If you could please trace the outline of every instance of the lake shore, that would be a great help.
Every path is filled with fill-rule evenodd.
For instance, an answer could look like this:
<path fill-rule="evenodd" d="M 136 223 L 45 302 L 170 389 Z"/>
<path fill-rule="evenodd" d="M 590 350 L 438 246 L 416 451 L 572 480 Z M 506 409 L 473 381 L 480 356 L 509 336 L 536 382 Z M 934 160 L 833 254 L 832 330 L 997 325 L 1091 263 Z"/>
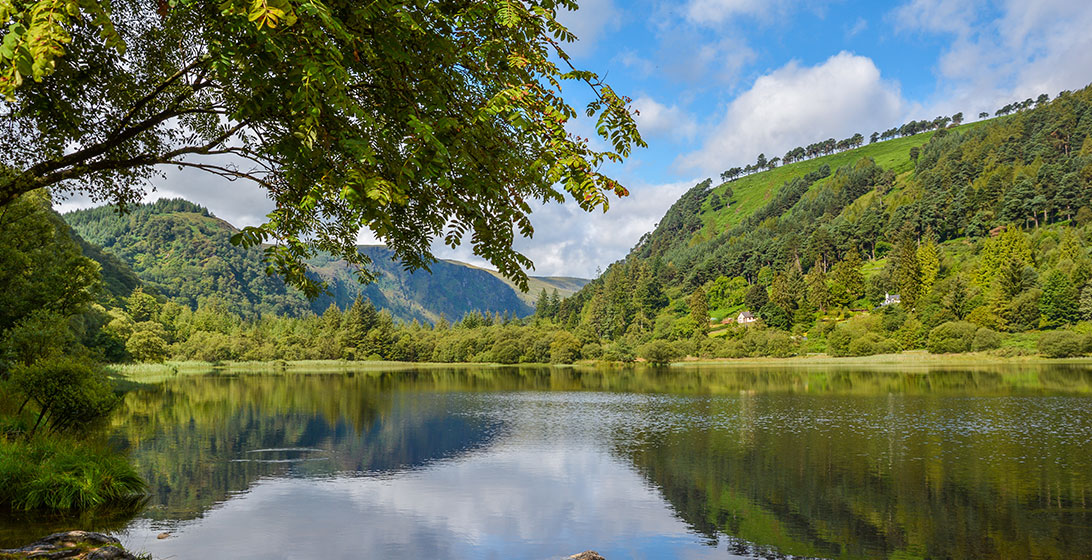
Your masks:
<path fill-rule="evenodd" d="M 576 368 L 612 366 L 617 367 L 650 367 L 647 362 L 641 361 L 629 364 L 584 360 L 571 364 L 530 364 L 405 362 L 383 361 L 305 360 L 291 361 L 277 360 L 273 361 L 248 361 L 204 362 L 197 361 L 129 364 L 113 364 L 108 367 L 114 374 L 132 381 L 153 382 L 179 375 L 209 374 L 218 372 L 249 373 L 312 373 L 387 372 L 409 370 L 470 367 L 477 368 L 543 367 Z M 932 354 L 925 351 L 908 351 L 903 353 L 848 357 L 836 357 L 825 354 L 815 354 L 782 358 L 762 357 L 744 358 L 689 359 L 673 362 L 669 367 L 708 366 L 725 367 L 783 366 L 792 367 L 840 366 L 919 368 L 964 367 L 1033 364 L 1051 364 L 1092 365 L 1092 357 L 1052 359 L 1036 355 L 1007 357 L 988 353 Z"/>

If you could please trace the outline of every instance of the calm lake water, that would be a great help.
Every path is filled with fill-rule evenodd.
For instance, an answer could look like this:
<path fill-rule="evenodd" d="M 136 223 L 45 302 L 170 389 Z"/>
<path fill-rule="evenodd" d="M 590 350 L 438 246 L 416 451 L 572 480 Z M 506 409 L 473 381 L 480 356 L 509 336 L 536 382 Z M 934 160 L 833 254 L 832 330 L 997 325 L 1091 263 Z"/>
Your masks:
<path fill-rule="evenodd" d="M 128 547 L 162 559 L 555 558 L 594 548 L 610 560 L 626 558 L 1092 558 L 1092 369 L 1085 366 L 1016 366 L 965 370 L 700 367 L 653 369 L 427 369 L 384 373 L 185 376 L 130 391 L 110 430 L 109 441 L 126 450 L 151 485 L 151 497 L 141 511 L 70 519 L 0 518 L 0 546 L 14 545 L 66 526 L 115 530 Z"/>

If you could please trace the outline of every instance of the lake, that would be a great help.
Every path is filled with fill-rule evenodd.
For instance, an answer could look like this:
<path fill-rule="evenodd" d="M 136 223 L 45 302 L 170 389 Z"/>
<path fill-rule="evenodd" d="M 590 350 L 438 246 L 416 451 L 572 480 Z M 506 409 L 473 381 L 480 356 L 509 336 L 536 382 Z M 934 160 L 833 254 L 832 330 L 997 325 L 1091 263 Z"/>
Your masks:
<path fill-rule="evenodd" d="M 0 547 L 18 544 L 64 527 L 115 530 L 127 547 L 163 559 L 556 558 L 593 548 L 610 560 L 626 558 L 1092 558 L 1092 370 L 1089 366 L 1015 365 L 1001 367 L 921 368 L 686 366 L 666 369 L 524 368 L 435 368 L 390 372 L 187 375 L 131 389 L 105 437 L 125 451 L 150 483 L 150 497 L 139 511 L 70 519 L 10 516 L 0 519 Z"/>

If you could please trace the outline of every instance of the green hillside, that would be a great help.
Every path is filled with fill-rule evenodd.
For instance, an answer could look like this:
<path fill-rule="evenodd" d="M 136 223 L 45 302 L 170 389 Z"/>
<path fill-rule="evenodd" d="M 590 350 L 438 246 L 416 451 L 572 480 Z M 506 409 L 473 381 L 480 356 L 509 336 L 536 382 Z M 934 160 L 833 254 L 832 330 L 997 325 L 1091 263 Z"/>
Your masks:
<path fill-rule="evenodd" d="M 524 316 L 534 311 L 526 296 L 488 271 L 452 261 L 438 261 L 427 271 L 407 272 L 391 258 L 393 253 L 382 247 L 360 247 L 372 260 L 377 282 L 362 287 L 345 262 L 321 256 L 310 260 L 314 271 L 328 283 L 330 293 L 311 301 L 276 277 L 267 276 L 259 249 L 245 249 L 229 243 L 236 229 L 199 206 L 183 200 L 162 200 L 148 204 L 132 206 L 124 216 L 107 207 L 75 211 L 63 217 L 86 242 L 85 254 L 101 263 L 111 292 L 123 297 L 133 290 L 137 276 L 147 288 L 193 308 L 208 301 L 218 301 L 231 311 L 245 317 L 273 314 L 296 316 L 306 312 L 320 313 L 332 303 L 345 310 L 360 293 L 378 308 L 389 310 L 396 319 L 434 322 L 444 315 L 452 320 L 472 311 Z M 535 285 L 571 285 L 534 278 Z M 135 276 L 114 272 L 129 267 L 135 272 Z"/>
<path fill-rule="evenodd" d="M 1077 348 L 1085 330 L 1092 331 L 1092 268 L 1089 246 L 1092 200 L 1092 88 L 1024 104 L 1015 114 L 954 127 L 934 123 L 929 132 L 878 142 L 782 166 L 714 185 L 710 179 L 685 192 L 627 256 L 558 307 L 556 319 L 572 328 L 583 327 L 602 340 L 621 341 L 634 347 L 659 339 L 676 342 L 674 355 L 731 356 L 780 355 L 826 351 L 840 356 L 923 348 L 940 351 L 965 351 L 1013 344 L 1013 351 L 1029 350 L 1028 339 L 1050 342 L 1075 330 Z M 742 329 L 722 320 L 749 309 L 765 328 Z M 1070 355 L 1078 350 L 1045 351 L 1049 355 Z"/>
<path fill-rule="evenodd" d="M 913 164 L 909 156 L 910 148 L 928 143 L 936 131 L 932 131 L 909 136 L 870 144 L 857 148 L 786 165 L 723 183 L 711 190 L 709 194 L 723 195 L 729 187 L 735 192 L 730 205 L 718 211 L 712 209 L 707 199 L 703 204 L 700 214 L 706 227 L 705 233 L 716 232 L 738 224 L 766 204 L 781 185 L 793 179 L 818 170 L 824 165 L 834 169 L 850 165 L 862 158 L 871 158 L 880 167 L 898 174 L 913 170 Z M 946 129 L 950 132 L 963 132 L 986 121 L 980 121 Z"/>

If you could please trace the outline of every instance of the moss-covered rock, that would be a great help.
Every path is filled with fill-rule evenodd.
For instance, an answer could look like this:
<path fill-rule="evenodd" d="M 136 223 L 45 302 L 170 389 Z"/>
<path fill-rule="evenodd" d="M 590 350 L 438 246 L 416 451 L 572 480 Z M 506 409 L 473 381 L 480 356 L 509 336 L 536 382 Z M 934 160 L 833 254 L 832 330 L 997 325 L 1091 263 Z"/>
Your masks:
<path fill-rule="evenodd" d="M 151 557 L 133 555 L 124 549 L 116 538 L 100 533 L 81 531 L 68 531 L 50 535 L 25 547 L 14 549 L 0 549 L 0 560 L 27 560 L 37 558 L 63 558 L 67 560 L 147 560 Z"/>

